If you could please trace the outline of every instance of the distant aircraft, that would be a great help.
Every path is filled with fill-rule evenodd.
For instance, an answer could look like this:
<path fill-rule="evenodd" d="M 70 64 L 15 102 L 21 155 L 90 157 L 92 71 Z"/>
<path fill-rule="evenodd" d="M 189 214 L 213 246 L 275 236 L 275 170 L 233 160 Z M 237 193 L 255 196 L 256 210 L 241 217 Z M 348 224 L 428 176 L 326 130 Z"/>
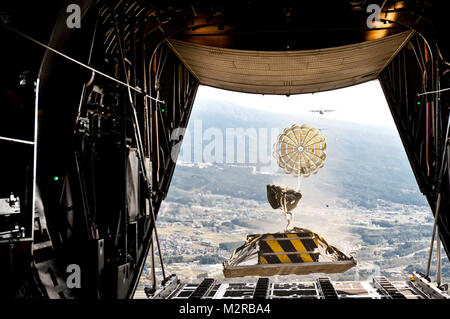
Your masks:
<path fill-rule="evenodd" d="M 325 110 L 321 108 L 320 110 L 308 110 L 311 112 L 315 112 L 321 114 L 325 114 L 327 112 L 332 112 L 337 110 Z"/>

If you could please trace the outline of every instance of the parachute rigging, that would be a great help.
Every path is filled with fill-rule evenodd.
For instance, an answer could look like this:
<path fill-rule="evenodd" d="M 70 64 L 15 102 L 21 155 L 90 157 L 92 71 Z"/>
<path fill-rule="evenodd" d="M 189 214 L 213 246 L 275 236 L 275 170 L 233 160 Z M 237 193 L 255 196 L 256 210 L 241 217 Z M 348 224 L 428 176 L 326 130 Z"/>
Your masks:
<path fill-rule="evenodd" d="M 273 155 L 279 166 L 286 174 L 290 174 L 297 178 L 297 186 L 295 190 L 285 187 L 274 185 L 267 185 L 267 198 L 272 209 L 281 209 L 287 220 L 287 225 L 284 232 L 277 233 L 248 235 L 245 244 L 235 250 L 229 260 L 223 263 L 223 272 L 225 277 L 259 276 L 266 276 L 294 274 L 298 275 L 314 273 L 337 273 L 344 272 L 356 265 L 356 257 L 348 256 L 335 247 L 329 244 L 319 235 L 307 229 L 298 227 L 290 228 L 293 217 L 293 211 L 299 203 L 302 196 L 300 189 L 300 177 L 308 177 L 312 174 L 317 174 L 318 170 L 324 166 L 326 144 L 325 137 L 320 134 L 318 129 L 312 128 L 307 125 L 294 125 L 286 129 L 279 136 L 273 150 Z"/>

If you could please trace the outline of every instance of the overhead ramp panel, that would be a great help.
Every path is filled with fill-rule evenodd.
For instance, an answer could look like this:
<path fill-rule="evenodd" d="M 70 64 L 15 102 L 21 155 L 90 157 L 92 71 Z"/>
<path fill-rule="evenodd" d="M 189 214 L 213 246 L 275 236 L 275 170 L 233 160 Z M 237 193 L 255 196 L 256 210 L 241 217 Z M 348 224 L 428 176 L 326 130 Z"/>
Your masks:
<path fill-rule="evenodd" d="M 294 51 L 253 51 L 228 49 L 206 46 L 174 39 L 167 41 L 173 50 L 203 85 L 235 91 L 265 94 L 292 94 L 309 93 L 330 90 L 354 85 L 375 79 L 378 75 L 407 42 L 412 34 L 409 30 L 394 35 L 375 40 L 349 45 L 323 49 Z"/>

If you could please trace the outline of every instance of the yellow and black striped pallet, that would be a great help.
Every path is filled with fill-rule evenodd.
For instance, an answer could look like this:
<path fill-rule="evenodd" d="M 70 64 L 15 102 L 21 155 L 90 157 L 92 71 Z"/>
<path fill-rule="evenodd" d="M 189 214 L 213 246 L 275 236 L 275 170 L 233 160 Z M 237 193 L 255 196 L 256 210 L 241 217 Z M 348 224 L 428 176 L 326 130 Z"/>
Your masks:
<path fill-rule="evenodd" d="M 305 232 L 303 233 L 276 233 L 263 235 L 259 242 L 258 263 L 261 264 L 297 263 L 310 262 L 317 262 L 319 258 L 319 253 L 314 251 L 318 244 L 318 239 L 311 233 Z"/>

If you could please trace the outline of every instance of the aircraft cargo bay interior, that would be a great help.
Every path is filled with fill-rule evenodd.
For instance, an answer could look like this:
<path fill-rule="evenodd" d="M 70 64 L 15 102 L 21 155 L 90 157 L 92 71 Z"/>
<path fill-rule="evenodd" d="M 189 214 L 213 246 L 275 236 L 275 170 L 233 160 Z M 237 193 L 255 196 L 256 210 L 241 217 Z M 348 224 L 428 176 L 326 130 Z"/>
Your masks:
<path fill-rule="evenodd" d="M 446 24 L 449 3 L 442 0 L 236 1 L 84 0 L 51 2 L 37 1 L 4 1 L 0 6 L 0 36 L 5 44 L 0 69 L 0 293 L 3 299 L 108 299 L 235 300 L 258 299 L 449 299 L 450 257 L 450 144 L 450 54 Z"/>

